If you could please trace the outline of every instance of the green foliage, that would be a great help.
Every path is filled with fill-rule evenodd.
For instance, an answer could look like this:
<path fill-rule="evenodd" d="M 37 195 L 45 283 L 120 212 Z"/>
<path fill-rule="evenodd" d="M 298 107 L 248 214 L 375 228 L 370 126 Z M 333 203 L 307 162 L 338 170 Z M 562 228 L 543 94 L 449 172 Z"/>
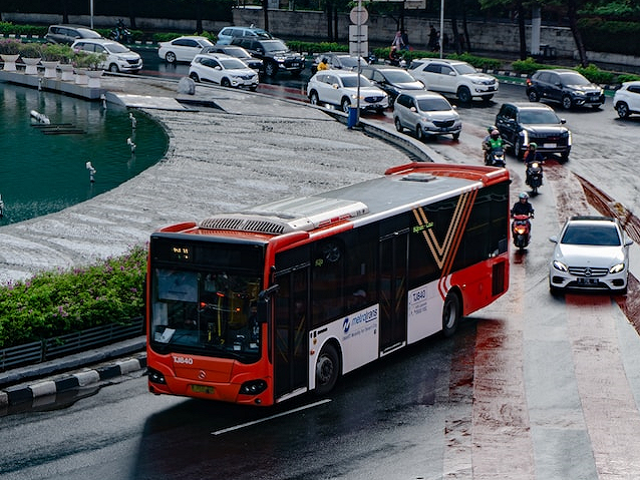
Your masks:
<path fill-rule="evenodd" d="M 133 30 L 129 29 L 133 41 L 140 41 L 144 40 L 145 36 L 144 32 L 140 30 Z M 95 29 L 96 33 L 97 32 L 105 38 L 110 38 L 111 33 L 112 29 L 106 29 L 102 28 L 104 29 Z"/>
<path fill-rule="evenodd" d="M 47 44 L 43 46 L 42 57 L 43 61 L 57 61 L 63 63 L 70 63 L 72 58 L 74 57 L 74 52 L 70 46 L 62 44 Z"/>
<path fill-rule="evenodd" d="M 35 42 L 28 42 L 24 43 L 20 43 L 19 52 L 22 58 L 41 58 L 42 56 L 43 47 L 42 44 Z"/>
<path fill-rule="evenodd" d="M 582 15 L 595 15 L 604 16 L 629 17 L 640 14 L 640 6 L 635 1 L 625 0 L 615 0 L 611 1 L 603 2 L 588 3 L 578 12 Z"/>
<path fill-rule="evenodd" d="M 632 81 L 636 81 L 640 80 L 640 75 L 632 74 L 618 74 L 616 78 L 616 82 L 619 83 L 623 83 Z"/>
<path fill-rule="evenodd" d="M 578 20 L 578 27 L 582 35 L 587 50 L 602 52 L 618 53 L 632 55 L 640 55 L 640 43 L 633 40 L 640 37 L 640 23 L 636 22 L 610 21 L 605 21 L 599 18 L 583 18 Z"/>
<path fill-rule="evenodd" d="M 461 54 L 453 54 L 447 55 L 447 58 L 460 60 L 466 62 L 470 64 L 476 68 L 481 69 L 497 70 L 502 68 L 503 61 L 495 59 L 488 58 L 475 56 L 465 52 Z"/>
<path fill-rule="evenodd" d="M 116 258 L 110 258 L 100 264 L 88 267 L 55 272 L 43 272 L 26 281 L 11 283 L 0 288 L 0 348 L 18 345 L 115 322 L 125 322 L 144 314 L 143 287 L 146 270 L 147 250 L 143 247 L 135 247 L 126 255 Z"/>
<path fill-rule="evenodd" d="M 530 75 L 539 69 L 548 68 L 548 67 L 542 64 L 537 63 L 532 57 L 529 57 L 524 60 L 519 60 L 512 62 L 512 67 L 513 71 L 519 74 L 523 74 Z"/>
<path fill-rule="evenodd" d="M 611 72 L 602 70 L 593 64 L 590 64 L 586 67 L 577 66 L 575 69 L 592 83 L 601 84 L 601 85 L 614 83 L 615 75 Z"/>
<path fill-rule="evenodd" d="M 93 70 L 98 70 L 102 62 L 104 62 L 107 58 L 107 53 L 94 53 L 81 50 L 74 53 L 72 60 L 73 65 L 80 68 L 85 68 Z"/>
<path fill-rule="evenodd" d="M 41 37 L 45 35 L 47 31 L 48 27 L 46 26 L 20 25 L 16 25 L 10 22 L 0 22 L 0 35 L 10 35 L 8 34 L 24 35 L 30 37 Z"/>
<path fill-rule="evenodd" d="M 21 42 L 17 40 L 11 39 L 0 40 L 0 54 L 12 55 L 16 55 L 20 53 Z"/>
<path fill-rule="evenodd" d="M 349 50 L 348 45 L 336 43 L 337 42 L 316 42 L 294 41 L 287 41 L 287 45 L 292 51 L 313 53 L 334 52 L 348 52 Z"/>

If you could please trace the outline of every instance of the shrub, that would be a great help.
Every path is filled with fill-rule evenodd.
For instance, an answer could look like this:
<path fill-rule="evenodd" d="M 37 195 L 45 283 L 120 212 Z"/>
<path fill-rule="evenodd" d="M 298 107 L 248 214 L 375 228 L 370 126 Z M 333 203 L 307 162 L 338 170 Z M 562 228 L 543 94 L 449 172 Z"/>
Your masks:
<path fill-rule="evenodd" d="M 530 75 L 536 71 L 540 69 L 546 68 L 546 66 L 538 63 L 531 57 L 529 57 L 525 60 L 519 60 L 512 62 L 512 68 L 516 73 Z"/>
<path fill-rule="evenodd" d="M 46 44 L 43 49 L 42 54 L 42 59 L 45 61 L 57 61 L 63 63 L 70 63 L 70 62 L 74 55 L 74 53 L 70 46 L 62 44 Z"/>
<path fill-rule="evenodd" d="M 625 82 L 636 81 L 640 80 L 640 75 L 632 74 L 618 74 L 616 79 L 616 83 L 620 83 L 620 84 Z"/>
<path fill-rule="evenodd" d="M 83 329 L 118 322 L 125 323 L 144 314 L 143 287 L 146 270 L 147 252 L 146 247 L 135 247 L 128 254 L 121 257 L 107 259 L 102 263 L 84 268 L 76 268 L 65 271 L 42 272 L 25 281 L 10 283 L 0 288 L 0 349 L 77 331 Z"/>
<path fill-rule="evenodd" d="M 586 67 L 582 67 L 578 66 L 575 69 L 591 82 L 598 84 L 610 84 L 614 82 L 614 74 L 608 71 L 604 71 L 600 69 L 594 64 L 590 64 Z"/>
<path fill-rule="evenodd" d="M 19 52 L 22 58 L 42 58 L 42 52 L 43 48 L 41 44 L 36 42 L 28 42 L 26 43 L 21 43 L 20 45 Z"/>
<path fill-rule="evenodd" d="M 17 40 L 9 39 L 4 40 L 0 40 L 0 54 L 12 55 L 16 55 L 20 53 L 21 42 Z"/>

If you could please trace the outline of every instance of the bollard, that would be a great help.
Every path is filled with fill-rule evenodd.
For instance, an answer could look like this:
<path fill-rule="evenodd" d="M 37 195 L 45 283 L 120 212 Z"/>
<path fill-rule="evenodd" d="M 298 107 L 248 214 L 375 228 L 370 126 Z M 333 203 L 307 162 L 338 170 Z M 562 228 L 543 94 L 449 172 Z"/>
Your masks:
<path fill-rule="evenodd" d="M 347 124 L 348 128 L 351 129 L 356 126 L 357 122 L 357 118 L 358 114 L 357 109 L 356 107 L 349 107 L 348 119 Z"/>

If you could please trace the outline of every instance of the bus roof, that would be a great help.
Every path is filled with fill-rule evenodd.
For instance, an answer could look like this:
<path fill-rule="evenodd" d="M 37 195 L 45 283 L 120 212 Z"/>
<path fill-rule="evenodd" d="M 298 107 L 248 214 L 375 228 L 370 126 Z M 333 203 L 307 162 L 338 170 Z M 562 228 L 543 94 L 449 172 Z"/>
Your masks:
<path fill-rule="evenodd" d="M 509 172 L 503 168 L 425 163 L 412 163 L 391 168 L 381 177 L 307 197 L 287 198 L 246 210 L 239 213 L 215 215 L 202 221 L 198 227 L 193 223 L 186 233 L 219 234 L 223 231 L 248 232 L 265 235 L 279 235 L 295 232 L 308 232 L 349 221 L 367 223 L 389 213 L 409 210 L 417 205 L 425 205 L 475 189 L 509 180 Z"/>

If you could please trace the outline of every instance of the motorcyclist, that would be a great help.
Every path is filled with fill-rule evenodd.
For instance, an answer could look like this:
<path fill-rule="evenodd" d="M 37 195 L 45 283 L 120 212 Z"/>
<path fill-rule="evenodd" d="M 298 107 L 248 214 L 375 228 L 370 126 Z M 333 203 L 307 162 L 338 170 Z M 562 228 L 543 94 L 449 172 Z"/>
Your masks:
<path fill-rule="evenodd" d="M 525 166 L 525 170 L 526 178 L 525 182 L 528 186 L 530 183 L 530 165 L 536 162 L 540 164 L 540 169 L 544 159 L 543 155 L 537 150 L 537 145 L 535 142 L 531 142 L 528 147 L 524 155 L 523 159 Z"/>
<path fill-rule="evenodd" d="M 484 151 L 485 157 L 485 164 L 491 164 L 490 156 L 492 151 L 497 148 L 503 148 L 503 140 L 501 136 L 499 131 L 495 127 L 491 127 L 489 135 L 484 139 L 482 147 Z"/>
<path fill-rule="evenodd" d="M 532 218 L 534 214 L 534 209 L 532 205 L 528 202 L 529 196 L 526 192 L 519 193 L 519 198 L 517 202 L 513 206 L 511 210 L 511 216 L 522 215 L 526 215 Z"/>

